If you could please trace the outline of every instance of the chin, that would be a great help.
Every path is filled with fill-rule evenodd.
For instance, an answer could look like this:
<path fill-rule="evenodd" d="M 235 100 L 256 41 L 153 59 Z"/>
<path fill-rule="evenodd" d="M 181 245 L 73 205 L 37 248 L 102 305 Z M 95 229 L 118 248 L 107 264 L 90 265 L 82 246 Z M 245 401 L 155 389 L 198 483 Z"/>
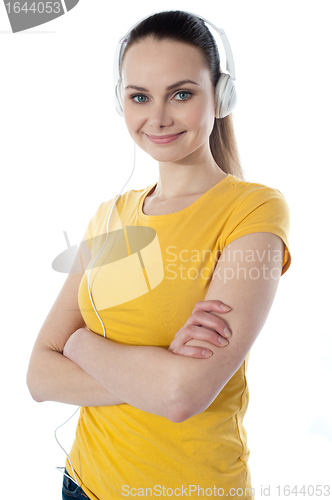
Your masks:
<path fill-rule="evenodd" d="M 175 163 L 182 160 L 184 158 L 188 156 L 187 154 L 177 154 L 175 153 L 171 154 L 167 152 L 146 151 L 145 149 L 146 153 L 155 160 L 160 162 L 169 163 Z"/>

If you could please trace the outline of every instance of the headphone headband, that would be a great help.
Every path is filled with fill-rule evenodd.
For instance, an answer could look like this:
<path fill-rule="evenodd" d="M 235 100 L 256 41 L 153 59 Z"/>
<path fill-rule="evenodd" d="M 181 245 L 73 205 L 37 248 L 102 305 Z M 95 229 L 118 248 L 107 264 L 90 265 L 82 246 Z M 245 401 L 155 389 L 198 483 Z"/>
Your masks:
<path fill-rule="evenodd" d="M 226 68 L 230 75 L 235 82 L 235 69 L 234 60 L 231 48 L 228 40 L 224 30 L 220 28 L 218 28 L 209 21 L 204 18 L 193 13 L 188 11 L 185 12 L 197 17 L 216 30 L 219 34 L 221 38 L 225 52 L 226 58 Z M 146 16 L 139 21 L 134 25 L 131 28 L 124 36 L 120 38 L 117 47 L 115 54 L 114 61 L 113 81 L 114 87 L 118 84 L 120 77 L 120 66 L 127 42 L 127 38 L 130 35 L 131 31 L 143 21 L 152 16 L 150 15 Z M 166 11 L 161 11 L 154 13 L 156 14 L 161 13 Z"/>

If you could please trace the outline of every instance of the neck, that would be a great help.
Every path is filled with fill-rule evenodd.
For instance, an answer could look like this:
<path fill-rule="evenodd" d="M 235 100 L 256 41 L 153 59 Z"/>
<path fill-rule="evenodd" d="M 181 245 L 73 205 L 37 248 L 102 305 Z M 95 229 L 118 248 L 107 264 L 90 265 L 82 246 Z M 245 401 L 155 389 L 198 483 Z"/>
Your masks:
<path fill-rule="evenodd" d="M 190 161 L 189 157 L 185 158 L 186 161 L 181 160 L 174 162 L 159 162 L 159 176 L 156 188 L 153 192 L 153 197 L 161 201 L 167 201 L 177 197 L 186 196 L 193 194 L 205 192 L 211 187 L 222 180 L 228 174 L 221 170 L 214 160 L 209 149 L 208 155 L 202 155 L 194 161 Z"/>

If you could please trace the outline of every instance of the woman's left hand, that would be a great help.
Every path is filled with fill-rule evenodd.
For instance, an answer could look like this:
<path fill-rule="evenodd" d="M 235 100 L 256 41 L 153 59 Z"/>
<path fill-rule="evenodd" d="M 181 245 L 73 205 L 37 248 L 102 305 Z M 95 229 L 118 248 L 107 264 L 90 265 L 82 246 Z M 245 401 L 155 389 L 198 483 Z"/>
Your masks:
<path fill-rule="evenodd" d="M 214 311 L 220 313 L 226 313 L 231 309 L 220 301 L 213 300 L 207 301 L 200 301 L 196 303 L 192 313 L 184 326 L 178 330 L 168 350 L 172 351 L 175 354 L 199 358 L 204 358 L 209 357 L 214 353 L 209 349 L 196 346 L 186 345 L 188 341 L 195 339 L 207 341 L 216 346 L 221 347 L 228 345 L 231 333 L 226 324 L 220 317 L 209 313 Z"/>

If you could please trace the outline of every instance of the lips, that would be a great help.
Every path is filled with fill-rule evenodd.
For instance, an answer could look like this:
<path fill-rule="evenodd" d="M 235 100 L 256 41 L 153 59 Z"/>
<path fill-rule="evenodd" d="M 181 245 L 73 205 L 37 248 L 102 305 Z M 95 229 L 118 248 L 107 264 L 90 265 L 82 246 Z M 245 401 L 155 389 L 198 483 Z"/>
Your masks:
<path fill-rule="evenodd" d="M 154 136 L 146 134 L 149 140 L 154 143 L 159 144 L 165 144 L 173 141 L 174 140 L 175 140 L 185 132 L 181 132 L 181 133 L 169 135 L 161 136 Z"/>
<path fill-rule="evenodd" d="M 181 133 L 168 135 L 159 136 L 147 134 L 148 136 L 153 138 L 156 139 L 160 139 L 173 137 L 182 133 L 183 133 L 182 131 Z"/>

